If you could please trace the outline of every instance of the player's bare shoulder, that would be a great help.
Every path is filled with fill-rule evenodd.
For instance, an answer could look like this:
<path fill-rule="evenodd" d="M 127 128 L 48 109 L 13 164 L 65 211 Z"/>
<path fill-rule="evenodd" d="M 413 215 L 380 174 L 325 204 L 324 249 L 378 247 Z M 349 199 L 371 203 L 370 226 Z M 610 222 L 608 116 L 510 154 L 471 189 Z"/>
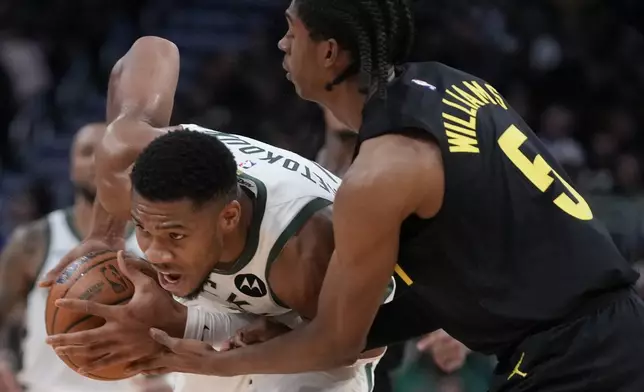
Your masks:
<path fill-rule="evenodd" d="M 338 192 L 336 202 L 345 194 L 351 193 L 362 194 L 365 198 L 370 195 L 398 201 L 403 204 L 402 208 L 423 217 L 428 218 L 433 216 L 440 210 L 443 200 L 445 184 L 443 165 L 440 148 L 436 142 L 424 136 L 417 137 L 415 132 L 411 131 L 403 134 L 388 134 L 367 140 L 362 144 L 358 155 L 343 179 L 343 185 Z"/>
<path fill-rule="evenodd" d="M 313 318 L 317 311 L 318 298 L 331 257 L 335 247 L 332 220 L 332 205 L 315 212 L 295 235 L 288 241 L 271 269 L 269 279 L 274 293 L 288 306 L 302 316 L 309 319 Z"/>

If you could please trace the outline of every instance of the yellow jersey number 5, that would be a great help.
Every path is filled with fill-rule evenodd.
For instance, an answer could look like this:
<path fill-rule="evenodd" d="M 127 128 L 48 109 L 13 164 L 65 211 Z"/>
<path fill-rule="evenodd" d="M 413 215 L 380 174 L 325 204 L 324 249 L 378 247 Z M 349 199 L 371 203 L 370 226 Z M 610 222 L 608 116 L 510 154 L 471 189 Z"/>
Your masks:
<path fill-rule="evenodd" d="M 512 125 L 506 129 L 498 140 L 498 143 L 504 153 L 510 160 L 537 189 L 544 193 L 552 184 L 556 178 L 561 183 L 574 198 L 563 192 L 554 199 L 553 203 L 566 213 L 580 220 L 590 220 L 594 217 L 588 204 L 577 191 L 548 164 L 541 155 L 537 154 L 532 162 L 520 149 L 527 139 L 527 136 L 514 125 Z"/>

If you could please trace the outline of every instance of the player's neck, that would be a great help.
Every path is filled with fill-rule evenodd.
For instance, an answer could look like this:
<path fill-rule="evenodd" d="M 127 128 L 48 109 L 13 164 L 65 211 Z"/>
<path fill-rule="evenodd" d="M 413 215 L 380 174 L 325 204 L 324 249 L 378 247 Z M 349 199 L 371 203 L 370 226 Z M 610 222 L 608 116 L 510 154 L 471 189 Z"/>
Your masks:
<path fill-rule="evenodd" d="M 244 192 L 242 191 L 238 200 L 241 207 L 241 212 L 240 221 L 235 230 L 225 236 L 223 240 L 223 250 L 218 268 L 222 267 L 225 269 L 226 264 L 231 264 L 239 258 L 243 252 L 245 247 L 249 229 L 252 222 L 254 208 L 252 199 Z"/>
<path fill-rule="evenodd" d="M 325 96 L 320 99 L 320 104 L 328 108 L 339 121 L 347 125 L 353 132 L 358 132 L 362 123 L 362 112 L 368 97 L 360 92 L 356 81 L 352 80 L 348 80 L 333 87 L 332 91 L 325 92 Z"/>
<path fill-rule="evenodd" d="M 72 210 L 73 214 L 73 224 L 77 232 L 84 238 L 87 236 L 90 230 L 93 210 L 93 205 L 85 199 L 81 197 L 77 196 Z"/>
<path fill-rule="evenodd" d="M 348 168 L 351 164 L 355 147 L 357 136 L 343 135 L 336 130 L 328 130 L 326 133 L 326 140 L 323 148 L 322 165 L 336 175 L 341 176 Z"/>

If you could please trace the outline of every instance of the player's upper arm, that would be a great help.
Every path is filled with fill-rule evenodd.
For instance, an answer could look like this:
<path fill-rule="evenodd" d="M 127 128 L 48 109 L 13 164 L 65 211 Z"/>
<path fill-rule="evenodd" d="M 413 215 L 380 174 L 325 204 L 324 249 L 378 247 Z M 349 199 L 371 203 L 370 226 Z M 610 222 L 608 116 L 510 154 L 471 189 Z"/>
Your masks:
<path fill-rule="evenodd" d="M 288 241 L 271 269 L 269 280 L 272 290 L 280 301 L 306 319 L 311 319 L 316 315 L 319 295 L 329 263 L 332 254 L 335 248 L 334 244 L 331 205 L 315 213 L 292 239 Z"/>
<path fill-rule="evenodd" d="M 43 219 L 28 225 L 15 229 L 9 241 L 0 255 L 0 323 L 4 321 L 3 317 L 7 315 L 15 305 L 26 298 L 36 279 L 46 255 L 49 236 L 49 227 L 47 221 Z"/>
<path fill-rule="evenodd" d="M 334 224 L 342 223 L 349 226 L 375 224 L 375 228 L 384 228 L 387 224 L 399 227 L 401 222 L 411 214 L 416 214 L 424 218 L 429 218 L 435 215 L 442 205 L 444 189 L 444 174 L 440 149 L 433 141 L 392 134 L 368 140 L 362 144 L 359 154 L 345 177 L 336 197 L 335 206 Z M 364 220 L 359 220 L 356 216 L 361 216 Z"/>
<path fill-rule="evenodd" d="M 140 38 L 135 42 L 125 56 L 117 62 L 111 73 L 108 87 L 107 122 L 110 123 L 119 118 L 127 117 L 142 121 L 154 127 L 164 127 L 169 125 L 179 73 L 179 55 L 178 48 L 172 42 L 159 37 L 149 36 Z"/>
<path fill-rule="evenodd" d="M 335 199 L 333 218 L 336 250 L 324 282 L 316 319 L 318 331 L 326 334 L 336 347 L 342 347 L 356 355 L 364 348 L 368 330 L 383 299 L 384 292 L 398 260 L 399 240 L 401 224 L 411 213 L 426 218 L 434 216 L 442 205 L 444 186 L 442 163 L 439 148 L 430 141 L 413 139 L 398 135 L 388 135 L 364 142 L 359 155 L 345 177 Z"/>

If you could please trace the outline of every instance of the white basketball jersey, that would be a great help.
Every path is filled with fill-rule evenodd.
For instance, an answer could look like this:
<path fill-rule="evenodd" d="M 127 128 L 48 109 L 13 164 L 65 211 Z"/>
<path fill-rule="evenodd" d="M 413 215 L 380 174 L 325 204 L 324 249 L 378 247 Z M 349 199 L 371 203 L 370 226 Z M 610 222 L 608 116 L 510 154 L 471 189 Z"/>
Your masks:
<path fill-rule="evenodd" d="M 128 380 L 113 382 L 96 381 L 82 376 L 70 369 L 66 365 L 45 342 L 47 336 L 45 322 L 45 309 L 49 290 L 35 286 L 29 294 L 25 317 L 26 337 L 23 342 L 23 369 L 20 375 L 21 382 L 28 386 L 27 390 L 31 392 L 109 392 L 120 392 L 132 390 L 132 383 Z M 45 260 L 42 266 L 37 281 L 41 279 L 45 273 L 55 266 L 65 254 L 79 244 L 81 240 L 72 223 L 72 217 L 71 210 L 57 210 L 47 216 L 49 236 L 49 242 Z M 131 234 L 126 241 L 126 249 L 140 256 L 143 255 L 137 244 L 135 236 Z"/>
<path fill-rule="evenodd" d="M 254 212 L 245 247 L 241 255 L 231 268 L 224 271 L 216 269 L 212 272 L 201 296 L 224 306 L 232 312 L 242 311 L 254 314 L 276 316 L 289 311 L 272 292 L 268 280 L 271 264 L 276 260 L 287 241 L 296 234 L 314 213 L 331 204 L 340 182 L 339 178 L 317 164 L 294 153 L 246 137 L 210 130 L 194 125 L 181 125 L 185 129 L 206 133 L 218 138 L 231 150 L 238 164 L 238 183 L 254 200 Z"/>

